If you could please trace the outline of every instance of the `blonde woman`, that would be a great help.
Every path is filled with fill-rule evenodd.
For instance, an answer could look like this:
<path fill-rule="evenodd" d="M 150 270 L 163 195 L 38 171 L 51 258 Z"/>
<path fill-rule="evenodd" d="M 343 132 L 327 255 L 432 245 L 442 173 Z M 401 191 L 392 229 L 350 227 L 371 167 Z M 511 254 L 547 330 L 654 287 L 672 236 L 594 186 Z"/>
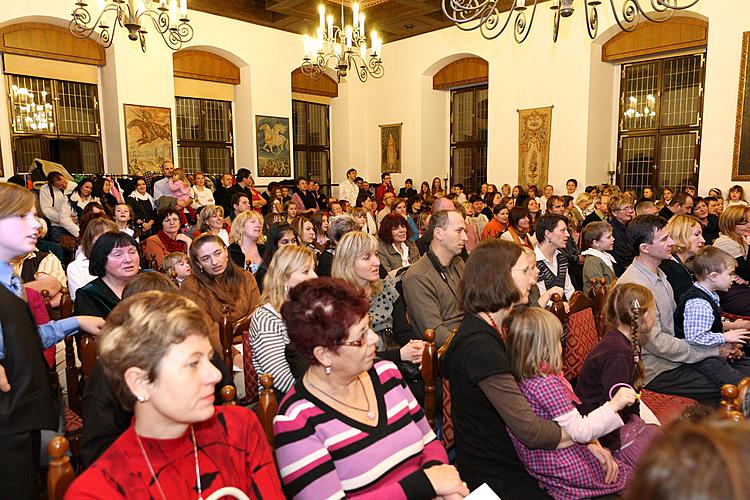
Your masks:
<path fill-rule="evenodd" d="M 705 241 L 702 235 L 702 227 L 698 219 L 689 215 L 675 215 L 668 221 L 667 228 L 670 237 L 674 242 L 671 253 L 671 259 L 663 260 L 659 265 L 660 269 L 664 272 L 673 290 L 675 302 L 679 302 L 681 295 L 693 286 L 694 276 L 692 272 L 687 266 L 688 261 L 694 257 L 700 248 L 704 246 Z"/>
<path fill-rule="evenodd" d="M 399 343 L 394 335 L 394 304 L 400 296 L 391 280 L 381 280 L 379 275 L 380 261 L 378 254 L 378 239 L 361 231 L 354 231 L 344 235 L 338 243 L 332 266 L 332 277 L 342 279 L 364 290 L 370 303 L 369 312 L 371 327 L 379 337 L 378 348 L 378 355 L 384 359 L 405 361 L 416 363 L 422 362 L 423 341 L 403 339 Z M 402 348 L 398 345 L 406 341 Z"/>
<path fill-rule="evenodd" d="M 726 313 L 741 315 L 750 315 L 750 288 L 747 283 L 750 279 L 750 265 L 748 261 L 748 242 L 750 242 L 750 207 L 742 204 L 735 204 L 727 207 L 719 218 L 720 237 L 714 241 L 713 246 L 721 249 L 730 254 L 738 262 L 733 277 L 734 283 L 728 292 L 721 293 L 721 307 Z"/>
<path fill-rule="evenodd" d="M 282 304 L 287 300 L 289 291 L 299 283 L 316 277 L 314 252 L 307 248 L 294 245 L 289 245 L 279 250 L 274 256 L 264 279 L 263 293 L 260 300 L 261 306 L 254 312 L 251 320 L 249 334 L 243 341 L 243 351 L 252 354 L 252 363 L 258 375 L 271 374 L 279 400 L 291 388 L 295 380 L 285 356 L 285 348 L 290 342 L 285 324 L 280 312 Z"/>
<path fill-rule="evenodd" d="M 195 184 L 190 189 L 190 195 L 193 200 L 192 208 L 197 210 L 201 207 L 205 207 L 216 204 L 213 193 L 206 185 L 206 175 L 202 172 L 196 172 L 194 176 Z"/>
<path fill-rule="evenodd" d="M 208 205 L 200 213 L 198 221 L 198 234 L 207 233 L 213 234 L 220 237 L 225 244 L 229 246 L 229 235 L 224 226 L 224 211 L 222 207 L 217 205 Z"/>
<path fill-rule="evenodd" d="M 255 274 L 263 260 L 262 256 L 264 249 L 263 245 L 259 244 L 262 239 L 263 216 L 254 210 L 250 210 L 237 215 L 232 224 L 230 235 L 229 239 L 231 243 L 228 248 L 230 257 L 237 265 Z"/>

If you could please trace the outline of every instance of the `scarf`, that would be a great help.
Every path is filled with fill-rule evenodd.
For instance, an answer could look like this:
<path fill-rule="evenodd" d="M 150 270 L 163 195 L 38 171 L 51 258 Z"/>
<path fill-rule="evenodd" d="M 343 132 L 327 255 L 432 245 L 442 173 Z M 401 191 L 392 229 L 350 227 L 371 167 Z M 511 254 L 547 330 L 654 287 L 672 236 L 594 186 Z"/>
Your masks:
<path fill-rule="evenodd" d="M 161 228 L 157 233 L 158 238 L 164 245 L 168 253 L 179 252 L 186 253 L 187 251 L 186 242 L 179 240 L 170 238 Z"/>
<path fill-rule="evenodd" d="M 592 248 L 590 248 L 581 253 L 584 255 L 589 255 L 594 256 L 599 258 L 610 268 L 614 271 L 613 265 L 616 263 L 615 259 L 608 253 Z"/>
<path fill-rule="evenodd" d="M 581 405 L 582 403 L 579 397 L 575 393 L 572 386 L 569 381 L 565 378 L 562 371 L 558 372 L 554 372 L 549 366 L 548 362 L 542 362 L 540 365 L 540 370 L 546 374 L 545 376 L 550 376 L 558 379 L 563 385 L 564 389 L 571 401 L 577 405 Z"/>
<path fill-rule="evenodd" d="M 155 203 L 152 196 L 147 192 L 145 194 L 141 194 L 137 191 L 134 190 L 134 191 L 130 193 L 129 197 L 137 200 L 144 201 L 149 201 L 151 204 L 152 208 L 155 208 Z"/>

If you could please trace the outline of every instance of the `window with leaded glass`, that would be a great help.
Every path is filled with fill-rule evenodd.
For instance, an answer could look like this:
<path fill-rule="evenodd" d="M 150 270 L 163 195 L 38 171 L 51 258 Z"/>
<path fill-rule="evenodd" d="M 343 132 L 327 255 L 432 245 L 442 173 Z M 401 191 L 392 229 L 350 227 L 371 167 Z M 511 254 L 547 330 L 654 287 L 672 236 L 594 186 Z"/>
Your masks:
<path fill-rule="evenodd" d="M 484 85 L 451 91 L 451 133 L 450 137 L 451 167 L 451 185 L 459 183 L 463 184 L 465 191 L 478 192 L 481 186 L 487 179 L 487 134 L 488 112 L 488 87 Z"/>
<path fill-rule="evenodd" d="M 97 91 L 97 86 L 92 84 L 10 74 L 5 76 L 9 92 L 9 103 L 15 172 L 27 173 L 33 159 L 39 158 L 60 163 L 71 173 L 94 174 L 103 173 L 103 165 Z"/>
<path fill-rule="evenodd" d="M 176 97 L 177 140 L 178 146 L 178 157 L 180 166 L 189 172 L 203 171 L 208 174 L 220 174 L 226 172 L 233 172 L 234 166 L 231 101 L 226 101 L 180 97 Z"/>
<path fill-rule="evenodd" d="M 705 70 L 705 53 L 693 54 L 623 65 L 621 77 L 618 153 L 618 184 L 625 189 L 634 189 L 640 197 L 644 187 L 653 187 L 658 193 L 665 187 L 679 190 L 688 185 L 698 186 L 701 129 Z"/>
<path fill-rule="evenodd" d="M 292 120 L 295 175 L 314 179 L 322 185 L 330 184 L 330 159 L 329 106 L 321 104 L 298 100 L 292 100 Z"/>

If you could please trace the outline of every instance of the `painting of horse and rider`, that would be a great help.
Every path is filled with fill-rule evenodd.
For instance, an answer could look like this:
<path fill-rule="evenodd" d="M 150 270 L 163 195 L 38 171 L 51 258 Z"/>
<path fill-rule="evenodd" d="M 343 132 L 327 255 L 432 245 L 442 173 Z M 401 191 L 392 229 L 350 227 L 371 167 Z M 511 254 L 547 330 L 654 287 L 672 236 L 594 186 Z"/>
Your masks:
<path fill-rule="evenodd" d="M 258 172 L 258 177 L 291 177 L 291 172 L 289 129 L 289 118 L 256 115 L 256 133 Z"/>
<path fill-rule="evenodd" d="M 141 175 L 148 171 L 161 172 L 160 166 L 164 160 L 173 160 L 171 114 L 170 108 L 124 104 L 124 112 L 128 165 L 130 174 Z"/>

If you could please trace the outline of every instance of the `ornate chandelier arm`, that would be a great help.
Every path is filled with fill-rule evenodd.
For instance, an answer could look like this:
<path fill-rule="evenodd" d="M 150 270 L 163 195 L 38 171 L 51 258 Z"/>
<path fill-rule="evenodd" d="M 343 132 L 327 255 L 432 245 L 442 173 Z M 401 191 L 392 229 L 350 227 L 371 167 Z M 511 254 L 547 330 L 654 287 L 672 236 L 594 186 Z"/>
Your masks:
<path fill-rule="evenodd" d="M 514 37 L 517 43 L 523 43 L 530 33 L 533 23 L 537 7 L 537 0 L 534 0 L 534 3 L 531 16 L 527 25 L 526 20 L 526 16 L 525 9 L 519 9 L 514 24 L 515 29 L 514 32 Z"/>
<path fill-rule="evenodd" d="M 122 14 L 117 3 L 106 6 L 100 13 L 95 22 L 91 23 L 92 19 L 90 14 L 85 7 L 86 5 L 83 0 L 79 0 L 72 14 L 73 17 L 69 23 L 69 29 L 72 34 L 78 38 L 85 38 L 90 37 L 97 28 L 101 28 L 100 35 L 102 44 L 106 47 L 112 46 L 112 35 L 118 24 L 122 25 L 121 18 Z M 115 18 L 111 27 L 101 21 L 107 13 L 115 11 Z"/>
<path fill-rule="evenodd" d="M 598 15 L 597 6 L 600 4 L 600 0 L 586 0 L 585 5 L 585 20 L 589 37 L 593 40 L 595 39 L 598 33 Z"/>
<path fill-rule="evenodd" d="M 609 0 L 615 20 L 622 31 L 631 32 L 637 27 L 638 15 L 641 7 L 637 4 L 638 0 L 626 0 L 622 6 L 622 21 L 618 13 L 615 4 L 615 0 Z"/>

